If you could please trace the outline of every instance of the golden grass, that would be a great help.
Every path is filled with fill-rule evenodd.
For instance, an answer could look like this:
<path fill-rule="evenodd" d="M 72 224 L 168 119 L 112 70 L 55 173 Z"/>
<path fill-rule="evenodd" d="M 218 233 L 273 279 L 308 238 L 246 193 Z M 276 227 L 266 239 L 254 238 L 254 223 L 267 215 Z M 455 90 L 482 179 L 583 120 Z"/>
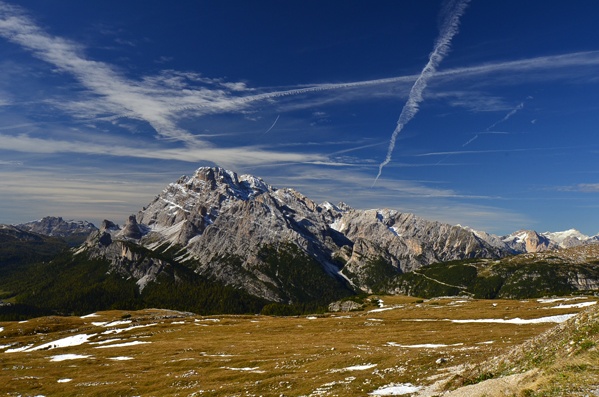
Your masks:
<path fill-rule="evenodd" d="M 34 319 L 24 323 L 10 322 L 0 323 L 4 329 L 0 334 L 0 395 L 91 396 L 364 396 L 380 387 L 394 383 L 409 383 L 419 386 L 427 386 L 448 378 L 465 365 L 477 365 L 550 328 L 555 324 L 527 324 L 451 323 L 451 319 L 516 318 L 535 318 L 576 312 L 582 309 L 551 309 L 555 304 L 540 303 L 535 300 L 528 301 L 441 299 L 422 301 L 410 297 L 384 296 L 384 306 L 397 308 L 380 312 L 364 311 L 326 315 L 279 318 L 262 316 L 221 316 L 203 317 L 163 310 L 144 310 L 137 312 L 108 311 L 89 318 L 67 317 L 50 317 Z M 96 334 L 85 344 L 54 349 L 5 353 L 10 349 L 30 345 L 35 346 L 79 334 Z M 90 357 L 56 362 L 48 357 L 63 354 L 76 354 Z M 128 319 L 132 322 L 108 328 L 91 322 L 108 322 Z M 151 342 L 129 346 L 98 348 L 126 342 Z M 434 348 L 412 348 L 407 346 L 424 344 L 447 345 Z M 111 330 L 127 329 L 119 333 L 103 334 Z M 97 345 L 112 338 L 120 340 Z M 118 362 L 114 357 L 131 357 Z"/>

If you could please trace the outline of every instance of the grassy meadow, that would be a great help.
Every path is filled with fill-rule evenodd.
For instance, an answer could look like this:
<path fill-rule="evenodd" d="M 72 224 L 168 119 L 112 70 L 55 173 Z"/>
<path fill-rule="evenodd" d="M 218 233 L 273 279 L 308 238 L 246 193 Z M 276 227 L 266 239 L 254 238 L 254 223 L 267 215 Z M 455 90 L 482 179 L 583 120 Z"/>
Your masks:
<path fill-rule="evenodd" d="M 386 395 L 439 396 L 450 379 L 454 385 L 461 374 L 487 364 L 494 358 L 553 327 L 567 315 L 577 313 L 596 302 L 597 298 L 571 298 L 567 300 L 479 300 L 456 298 L 441 298 L 426 300 L 399 296 L 370 297 L 371 305 L 361 311 L 297 317 L 243 316 L 202 316 L 165 310 L 151 309 L 133 312 L 115 311 L 101 312 L 82 317 L 41 317 L 22 322 L 0 322 L 0 396 L 351 396 Z M 553 322 L 534 322 L 540 318 Z"/>

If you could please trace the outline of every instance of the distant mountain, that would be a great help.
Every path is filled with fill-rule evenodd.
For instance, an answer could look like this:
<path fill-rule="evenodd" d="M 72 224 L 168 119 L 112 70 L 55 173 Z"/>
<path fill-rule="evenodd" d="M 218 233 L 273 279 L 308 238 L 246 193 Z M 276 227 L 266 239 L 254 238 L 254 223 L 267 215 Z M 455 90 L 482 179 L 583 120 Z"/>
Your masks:
<path fill-rule="evenodd" d="M 502 237 L 502 241 L 515 251 L 520 253 L 531 252 L 538 252 L 554 250 L 559 248 L 559 244 L 548 236 L 540 234 L 533 230 L 520 230 L 509 235 Z"/>
<path fill-rule="evenodd" d="M 41 219 L 13 226 L 19 229 L 43 235 L 62 238 L 73 246 L 83 243 L 91 233 L 98 230 L 93 224 L 86 221 L 65 220 L 61 217 L 54 217 L 48 216 Z"/>
<path fill-rule="evenodd" d="M 559 232 L 546 232 L 541 234 L 552 241 L 560 247 L 565 248 L 573 247 L 582 245 L 593 244 L 599 242 L 599 235 L 592 236 L 588 236 L 583 234 L 575 229 L 570 229 L 565 231 Z"/>

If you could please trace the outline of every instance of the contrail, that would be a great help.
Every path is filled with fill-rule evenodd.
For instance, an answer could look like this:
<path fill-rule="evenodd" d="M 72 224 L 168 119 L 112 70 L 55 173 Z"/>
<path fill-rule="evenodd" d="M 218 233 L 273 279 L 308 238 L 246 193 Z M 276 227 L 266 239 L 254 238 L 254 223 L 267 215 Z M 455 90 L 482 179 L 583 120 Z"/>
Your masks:
<path fill-rule="evenodd" d="M 497 125 L 506 121 L 516 113 L 524 107 L 524 102 L 522 102 L 518 105 L 503 118 L 500 120 L 496 122 L 487 128 L 486 131 L 489 131 Z"/>
<path fill-rule="evenodd" d="M 280 115 L 277 115 L 277 116 L 274 122 L 273 123 L 263 134 L 264 135 L 271 131 L 279 119 Z"/>
<path fill-rule="evenodd" d="M 466 147 L 467 146 L 479 137 L 480 134 L 486 134 L 495 133 L 490 131 L 493 128 L 499 124 L 506 121 L 515 114 L 519 111 L 524 108 L 524 101 L 519 104 L 502 118 L 486 128 L 484 132 L 477 133 L 470 139 L 461 146 Z M 453 154 L 448 154 L 437 162 L 435 166 L 440 164 Z M 526 100 L 533 99 L 530 95 Z"/>
<path fill-rule="evenodd" d="M 427 85 L 429 79 L 434 75 L 439 64 L 449 51 L 452 38 L 458 33 L 459 21 L 465 10 L 470 0 L 451 0 L 443 7 L 444 13 L 446 16 L 440 30 L 440 33 L 435 43 L 433 51 L 430 53 L 428 62 L 423 69 L 410 91 L 407 101 L 402 110 L 395 129 L 392 134 L 386 158 L 379 166 L 379 171 L 372 185 L 375 185 L 382 173 L 383 168 L 391 161 L 393 151 L 395 146 L 396 138 L 403 128 L 417 113 L 419 109 L 419 105 L 423 99 L 422 94 Z"/>

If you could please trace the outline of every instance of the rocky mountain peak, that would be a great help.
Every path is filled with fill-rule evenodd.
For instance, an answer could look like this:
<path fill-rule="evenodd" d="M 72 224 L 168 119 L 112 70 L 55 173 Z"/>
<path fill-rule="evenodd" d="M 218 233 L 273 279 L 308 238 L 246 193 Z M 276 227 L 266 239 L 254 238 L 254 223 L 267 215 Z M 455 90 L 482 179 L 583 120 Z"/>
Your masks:
<path fill-rule="evenodd" d="M 511 248 L 518 252 L 539 252 L 557 249 L 559 246 L 548 238 L 540 234 L 533 230 L 520 230 L 502 238 L 503 241 Z"/>
<path fill-rule="evenodd" d="M 546 232 L 541 234 L 558 244 L 560 247 L 565 248 L 578 246 L 590 242 L 593 238 L 586 235 L 575 229 L 569 229 L 569 230 L 558 232 Z"/>
<path fill-rule="evenodd" d="M 120 230 L 120 227 L 116 224 L 109 220 L 103 220 L 103 221 L 99 230 L 100 232 L 109 231 L 116 231 Z"/>
<path fill-rule="evenodd" d="M 250 175 L 246 175 L 238 176 L 235 172 L 224 169 L 220 167 L 201 167 L 194 173 L 193 178 L 184 178 L 184 184 L 196 192 L 203 190 L 207 190 L 218 191 L 230 197 L 234 197 L 238 199 L 246 200 L 273 189 L 261 179 Z"/>

